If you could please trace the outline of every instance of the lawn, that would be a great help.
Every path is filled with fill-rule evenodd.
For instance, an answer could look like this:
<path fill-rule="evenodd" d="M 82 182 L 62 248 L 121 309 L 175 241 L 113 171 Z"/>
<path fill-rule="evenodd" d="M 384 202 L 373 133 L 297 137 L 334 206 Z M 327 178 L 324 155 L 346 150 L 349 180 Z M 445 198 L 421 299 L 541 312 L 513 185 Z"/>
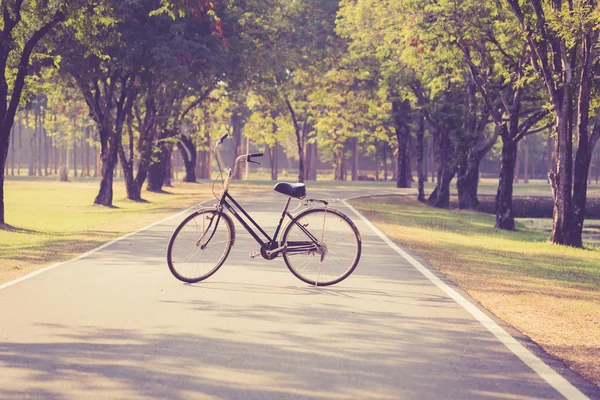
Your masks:
<path fill-rule="evenodd" d="M 129 232 L 134 231 L 182 210 L 194 204 L 208 199 L 212 196 L 211 185 L 207 183 L 191 184 L 175 183 L 173 187 L 165 188 L 165 193 L 156 193 L 144 192 L 142 196 L 146 202 L 135 202 L 127 200 L 123 182 L 114 182 L 114 208 L 94 206 L 93 201 L 98 191 L 98 180 L 81 180 L 64 183 L 46 179 L 25 179 L 9 180 L 5 181 L 5 194 L 6 222 L 15 229 L 9 231 L 0 229 L 0 283 L 19 277 L 47 265 L 69 259 Z"/>
<path fill-rule="evenodd" d="M 591 246 L 583 250 L 549 244 L 547 233 L 529 229 L 518 223 L 518 232 L 505 232 L 494 229 L 494 216 L 467 211 L 433 209 L 407 197 L 384 197 L 369 199 L 355 200 L 351 203 L 377 225 L 386 235 L 418 253 L 451 280 L 464 289 L 486 308 L 533 339 L 549 353 L 562 359 L 573 369 L 600 385 L 600 247 Z"/>

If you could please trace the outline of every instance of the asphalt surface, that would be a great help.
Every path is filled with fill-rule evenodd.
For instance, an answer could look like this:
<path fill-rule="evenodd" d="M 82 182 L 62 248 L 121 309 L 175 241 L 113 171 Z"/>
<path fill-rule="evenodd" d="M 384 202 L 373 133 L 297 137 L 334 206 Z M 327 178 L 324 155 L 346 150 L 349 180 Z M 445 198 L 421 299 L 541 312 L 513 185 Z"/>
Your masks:
<path fill-rule="evenodd" d="M 170 274 L 164 257 L 168 239 L 184 214 L 128 237 L 79 260 L 71 262 L 0 290 L 0 399 L 448 399 L 558 399 L 566 398 L 522 361 L 471 314 L 383 241 L 370 227 L 341 203 L 335 207 L 351 216 L 361 233 L 363 245 L 361 261 L 353 275 L 338 285 L 324 288 L 312 288 L 292 276 L 282 260 L 249 259 L 248 254 L 259 249 L 253 239 L 236 223 L 237 240 L 224 266 L 207 281 L 191 285 L 181 283 Z M 273 232 L 285 199 L 277 193 L 266 191 L 263 195 L 235 196 L 268 232 Z M 343 198 L 364 193 L 357 189 L 308 191 L 311 197 Z M 599 394 L 594 387 L 570 371 L 562 374 L 591 398 Z M 547 364 L 560 371 L 563 365 L 540 354 Z M 540 352 L 532 343 L 524 343 L 536 353 Z"/>

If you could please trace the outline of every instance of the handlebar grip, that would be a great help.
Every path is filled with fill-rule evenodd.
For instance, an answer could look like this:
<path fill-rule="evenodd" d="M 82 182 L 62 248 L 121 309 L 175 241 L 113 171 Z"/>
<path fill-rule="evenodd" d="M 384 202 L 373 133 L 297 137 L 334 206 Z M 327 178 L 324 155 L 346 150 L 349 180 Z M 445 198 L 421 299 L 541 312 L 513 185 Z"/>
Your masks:
<path fill-rule="evenodd" d="M 228 133 L 227 133 L 222 136 L 221 137 L 218 142 L 221 143 L 228 137 Z"/>
<path fill-rule="evenodd" d="M 250 158 L 255 157 L 261 157 L 265 154 L 262 152 L 259 152 L 255 153 L 250 153 L 249 156 Z"/>

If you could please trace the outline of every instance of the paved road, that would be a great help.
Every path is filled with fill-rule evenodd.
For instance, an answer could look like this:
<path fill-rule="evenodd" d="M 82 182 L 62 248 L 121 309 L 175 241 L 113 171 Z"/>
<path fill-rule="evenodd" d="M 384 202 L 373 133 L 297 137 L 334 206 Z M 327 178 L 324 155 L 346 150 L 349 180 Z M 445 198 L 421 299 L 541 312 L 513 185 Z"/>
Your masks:
<path fill-rule="evenodd" d="M 362 260 L 354 274 L 341 284 L 327 288 L 308 287 L 289 273 L 282 260 L 249 259 L 248 254 L 258 248 L 252 239 L 238 227 L 238 238 L 227 262 L 208 282 L 185 286 L 171 276 L 165 262 L 165 247 L 171 233 L 183 215 L 129 237 L 88 256 L 0 290 L 0 399 L 218 399 L 558 399 L 564 397 L 516 356 L 467 311 L 398 254 L 357 217 L 353 216 L 363 237 Z M 283 198 L 267 191 L 258 204 L 247 209 L 272 232 Z M 309 194 L 327 197 L 347 197 L 355 193 L 350 189 Z M 593 397 L 596 393 L 571 373 L 568 377 Z M 353 212 L 340 205 L 350 216 Z"/>

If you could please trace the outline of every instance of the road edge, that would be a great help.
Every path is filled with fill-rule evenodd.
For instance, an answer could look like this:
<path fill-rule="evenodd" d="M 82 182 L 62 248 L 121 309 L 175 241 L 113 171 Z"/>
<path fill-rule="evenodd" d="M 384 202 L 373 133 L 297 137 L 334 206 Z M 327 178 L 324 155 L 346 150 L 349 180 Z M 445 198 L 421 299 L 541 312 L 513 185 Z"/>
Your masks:
<path fill-rule="evenodd" d="M 0 285 L 0 290 L 4 289 L 54 269 L 66 264 L 80 260 L 123 240 L 154 227 L 188 212 L 196 207 L 196 204 L 180 212 L 162 219 L 135 231 L 126 234 L 111 241 L 105 243 L 74 258 L 64 261 L 59 262 L 35 271 L 21 277 L 11 280 Z"/>
<path fill-rule="evenodd" d="M 370 221 L 346 201 L 362 198 L 368 198 L 374 196 L 358 196 L 342 200 L 343 204 L 365 223 L 375 234 L 417 270 L 470 314 L 479 322 L 513 353 L 540 377 L 568 400 L 591 400 L 591 399 L 522 344 L 491 318 L 424 266 L 412 256 L 398 246 L 382 232 Z"/>

